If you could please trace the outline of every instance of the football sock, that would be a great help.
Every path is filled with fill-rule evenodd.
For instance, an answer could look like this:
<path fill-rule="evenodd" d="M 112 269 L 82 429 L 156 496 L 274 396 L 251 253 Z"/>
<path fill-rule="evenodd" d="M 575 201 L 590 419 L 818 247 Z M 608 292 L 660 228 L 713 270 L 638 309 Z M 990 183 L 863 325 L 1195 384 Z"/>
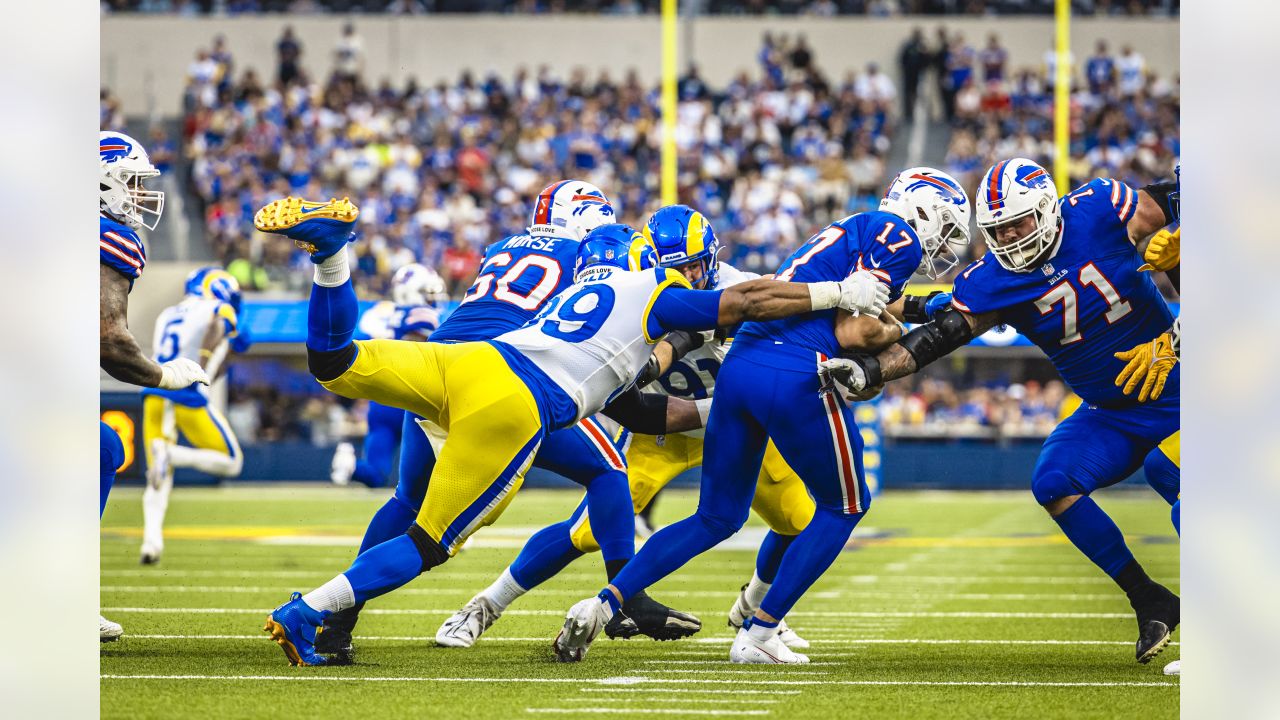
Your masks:
<path fill-rule="evenodd" d="M 143 500 L 144 522 L 144 542 L 162 543 L 163 537 L 163 524 L 172 488 L 172 475 L 159 487 L 154 487 L 148 483 L 144 491 Z"/>
<path fill-rule="evenodd" d="M 536 587 L 561 571 L 573 561 L 584 554 L 572 544 L 571 534 L 574 517 L 544 528 L 533 535 L 526 543 L 508 569 L 515 583 L 527 590 Z"/>
<path fill-rule="evenodd" d="M 491 585 L 480 593 L 492 603 L 499 611 L 503 611 L 520 596 L 526 593 L 527 589 L 515 581 L 509 567 L 507 567 Z"/>
<path fill-rule="evenodd" d="M 1131 594 L 1136 590 L 1152 585 L 1153 581 L 1149 578 L 1144 569 L 1136 559 L 1133 559 L 1120 570 L 1113 578 L 1119 587 L 1127 594 Z"/>
<path fill-rule="evenodd" d="M 758 574 L 754 574 L 744 590 L 745 599 L 752 608 L 758 608 L 763 599 L 771 586 L 771 583 L 766 583 L 760 578 Z"/>
<path fill-rule="evenodd" d="M 750 637 L 757 642 L 766 642 L 776 635 L 779 625 L 777 622 L 771 623 L 753 616 L 744 623 Z"/>
<path fill-rule="evenodd" d="M 303 602 L 314 610 L 335 612 L 349 608 L 355 605 L 355 599 L 351 584 L 345 576 L 340 574 L 316 589 L 302 596 Z"/>
<path fill-rule="evenodd" d="M 359 549 L 359 553 L 363 553 L 372 548 L 405 533 L 417 516 L 419 510 L 403 500 L 398 493 L 387 500 L 381 508 L 374 515 L 367 528 Z"/>
<path fill-rule="evenodd" d="M 1176 532 L 1177 532 L 1180 537 L 1180 499 L 1173 504 L 1171 511 L 1171 520 Z"/>
<path fill-rule="evenodd" d="M 614 471 L 594 478 L 587 487 L 587 503 L 592 532 L 606 562 L 621 559 L 629 559 L 635 555 L 634 539 L 635 530 L 632 500 L 626 473 L 622 471 Z"/>
<path fill-rule="evenodd" d="M 227 477 L 238 475 L 242 466 L 242 461 L 232 455 L 214 450 L 193 448 L 181 445 L 171 444 L 168 448 L 169 463 L 174 467 L 189 467 L 210 474 L 221 477 Z"/>
<path fill-rule="evenodd" d="M 422 573 L 424 563 L 423 558 L 413 538 L 406 533 L 371 548 L 359 555 L 349 569 L 344 573 L 354 592 L 354 602 L 363 602 L 391 591 L 409 582 Z"/>
<path fill-rule="evenodd" d="M 345 253 L 340 253 L 316 267 L 317 281 L 313 286 L 308 309 L 308 330 L 306 346 L 313 350 L 325 352 L 341 349 L 352 342 L 359 315 L 359 304 L 349 274 L 345 282 L 335 286 L 320 284 L 320 267 L 341 256 L 345 264 Z"/>
<path fill-rule="evenodd" d="M 313 282 L 317 285 L 327 287 L 335 287 L 340 286 L 349 281 L 351 276 L 347 252 L 345 247 L 332 256 L 316 264 L 314 268 Z"/>
<path fill-rule="evenodd" d="M 775 578 L 783 556 L 787 549 L 797 536 L 782 535 L 770 529 L 761 545 L 757 555 L 756 572 L 756 578 L 762 579 L 767 583 L 772 583 Z"/>
<path fill-rule="evenodd" d="M 1081 497 L 1065 511 L 1054 518 L 1064 533 L 1076 547 L 1109 576 L 1114 577 L 1134 559 L 1123 538 L 1123 534 L 1107 514 L 1087 495 Z"/>
<path fill-rule="evenodd" d="M 843 549 L 851 533 L 865 513 L 851 515 L 819 506 L 809 524 L 795 539 L 787 550 L 776 578 L 759 605 L 759 610 L 781 621 L 808 589 L 831 565 Z"/>

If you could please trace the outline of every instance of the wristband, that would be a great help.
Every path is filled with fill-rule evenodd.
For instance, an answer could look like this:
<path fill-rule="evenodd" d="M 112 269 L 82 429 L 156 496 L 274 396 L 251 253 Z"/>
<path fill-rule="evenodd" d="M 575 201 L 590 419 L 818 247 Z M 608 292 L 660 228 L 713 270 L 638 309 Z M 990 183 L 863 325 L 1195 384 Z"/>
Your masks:
<path fill-rule="evenodd" d="M 833 308 L 838 305 L 842 294 L 839 282 L 831 281 L 808 283 L 807 287 L 810 294 L 812 311 L 819 311 Z"/>
<path fill-rule="evenodd" d="M 711 408 L 712 398 L 706 398 L 694 401 L 701 422 L 701 426 L 705 428 L 707 425 L 709 414 Z"/>

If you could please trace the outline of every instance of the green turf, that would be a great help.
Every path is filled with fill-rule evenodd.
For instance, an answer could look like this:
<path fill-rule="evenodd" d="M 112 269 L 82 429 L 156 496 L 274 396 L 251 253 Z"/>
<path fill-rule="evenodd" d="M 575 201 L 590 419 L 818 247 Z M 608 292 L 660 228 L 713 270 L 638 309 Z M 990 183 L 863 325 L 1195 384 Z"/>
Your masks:
<path fill-rule="evenodd" d="M 347 567 L 364 524 L 385 495 L 342 488 L 236 488 L 216 490 L 178 488 L 171 503 L 166 554 L 159 566 L 137 565 L 140 493 L 126 488 L 113 494 L 103 521 L 101 600 L 106 616 L 125 625 L 125 639 L 102 647 L 102 717 L 500 718 L 620 715 L 929 718 L 1175 718 L 1178 713 L 1178 681 L 1161 675 L 1162 665 L 1180 655 L 1176 644 L 1146 667 L 1133 662 L 1134 622 L 1122 593 L 1070 546 L 1026 493 L 887 493 L 880 497 L 849 548 L 787 619 L 812 642 L 808 667 L 729 665 L 725 613 L 753 568 L 752 540 L 763 532 L 754 517 L 737 549 L 710 551 L 652 590 L 657 598 L 699 614 L 705 629 L 692 639 L 673 643 L 599 640 L 581 665 L 555 664 L 549 646 L 569 605 L 599 589 L 604 573 L 597 556 L 586 557 L 520 601 L 470 650 L 437 649 L 430 640 L 440 623 L 501 571 L 533 528 L 565 518 L 580 496 L 573 492 L 525 490 L 496 526 L 481 531 L 458 558 L 374 603 L 360 624 L 359 664 L 349 668 L 292 668 L 261 630 L 266 613 L 295 590 L 307 591 Z M 1177 590 L 1178 548 L 1164 503 L 1147 493 L 1109 492 L 1096 496 L 1129 536 L 1130 544 L 1151 575 Z M 691 511 L 695 494 L 671 491 L 660 498 L 656 520 L 669 523 Z"/>

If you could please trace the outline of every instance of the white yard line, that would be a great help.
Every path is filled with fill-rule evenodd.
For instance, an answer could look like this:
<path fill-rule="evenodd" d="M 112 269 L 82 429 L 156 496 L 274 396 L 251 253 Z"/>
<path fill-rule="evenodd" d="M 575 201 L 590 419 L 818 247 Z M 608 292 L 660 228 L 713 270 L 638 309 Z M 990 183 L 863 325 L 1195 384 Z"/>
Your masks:
<path fill-rule="evenodd" d="M 536 708 L 528 707 L 525 712 L 537 714 L 574 714 L 595 713 L 618 714 L 651 714 L 710 715 L 714 716 L 727 715 L 740 715 L 757 716 L 770 714 L 770 710 L 713 710 L 693 708 L 674 708 L 652 709 L 596 707 L 568 708 Z"/>
<path fill-rule="evenodd" d="M 688 698 L 682 697 L 676 702 L 685 703 L 712 703 L 719 704 L 734 703 L 769 704 L 777 704 L 779 700 L 764 699 L 752 697 L 747 697 L 737 700 L 723 697 L 715 698 Z M 596 703 L 603 702 L 644 703 L 649 704 L 662 703 L 666 701 L 659 698 L 637 698 L 627 697 L 610 699 L 597 697 L 576 697 L 559 698 L 558 702 L 592 702 Z"/>
<path fill-rule="evenodd" d="M 860 611 L 812 611 L 793 613 L 787 617 L 874 618 L 958 618 L 981 619 L 1115 619 L 1132 618 L 1132 613 L 1092 612 L 972 612 L 968 611 L 938 612 L 888 611 L 884 612 Z M 156 608 L 113 606 L 100 609 L 105 613 L 198 614 L 257 614 L 270 612 L 269 608 Z M 365 615 L 439 615 L 448 616 L 457 609 L 430 609 L 408 608 L 404 609 L 366 609 L 361 612 Z M 504 614 L 514 616 L 563 616 L 563 610 L 531 610 L 507 609 Z"/>
<path fill-rule="evenodd" d="M 161 680 L 253 681 L 388 682 L 530 683 L 575 684 L 604 684 L 610 679 L 479 677 L 372 677 L 299 674 L 282 675 L 102 674 L 99 678 L 109 680 Z M 1109 682 L 993 681 L 857 680 L 797 680 L 777 678 L 769 680 L 771 685 L 780 686 L 840 685 L 845 686 L 942 686 L 1027 687 L 1156 687 L 1179 688 L 1179 682 Z M 745 673 L 720 672 L 730 676 L 722 679 L 666 678 L 643 679 L 645 683 L 662 684 L 737 684 Z"/>
<path fill-rule="evenodd" d="M 744 695 L 798 695 L 802 692 L 798 690 L 762 690 L 740 689 L 697 689 L 675 688 L 662 688 L 661 693 L 694 694 L 721 694 Z M 585 693 L 641 693 L 650 694 L 654 693 L 654 688 L 606 688 L 584 687 L 579 690 Z"/>
<path fill-rule="evenodd" d="M 820 646 L 906 645 L 969 645 L 1088 646 L 1132 646 L 1132 641 L 1112 640 L 1035 640 L 1013 639 L 899 639 L 836 637 L 828 637 L 819 634 L 808 639 Z M 179 640 L 270 640 L 267 634 L 137 634 L 129 633 L 124 637 L 134 639 Z M 374 636 L 357 636 L 356 641 L 434 642 L 434 636 Z M 546 643 L 550 637 L 484 637 L 482 642 Z M 667 655 L 709 657 L 721 650 L 714 648 L 703 650 L 669 650 Z M 680 642 L 713 645 L 729 645 L 733 637 L 720 637 L 687 639 Z M 1180 646 L 1180 642 L 1174 641 L 1170 646 Z"/>

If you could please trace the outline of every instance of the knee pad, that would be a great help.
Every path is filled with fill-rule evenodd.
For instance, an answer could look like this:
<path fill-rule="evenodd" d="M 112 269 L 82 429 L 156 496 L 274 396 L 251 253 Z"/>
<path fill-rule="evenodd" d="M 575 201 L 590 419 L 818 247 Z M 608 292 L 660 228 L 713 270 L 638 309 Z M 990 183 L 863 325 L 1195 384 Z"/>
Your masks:
<path fill-rule="evenodd" d="M 407 533 L 414 543 L 422 560 L 422 572 L 426 572 L 433 568 L 442 564 L 449 559 L 448 553 L 439 542 L 430 537 L 423 527 L 415 522 L 409 529 Z"/>
<path fill-rule="evenodd" d="M 1032 479 L 1031 490 L 1038 504 L 1045 505 L 1059 499 L 1073 495 L 1089 495 L 1089 489 L 1078 487 L 1063 470 L 1051 469 L 1036 472 Z"/>
<path fill-rule="evenodd" d="M 353 363 L 356 357 L 357 349 L 354 343 L 350 343 L 336 350 L 324 351 L 307 348 L 308 366 L 310 372 L 317 380 L 323 382 L 333 380 L 342 375 Z"/>

